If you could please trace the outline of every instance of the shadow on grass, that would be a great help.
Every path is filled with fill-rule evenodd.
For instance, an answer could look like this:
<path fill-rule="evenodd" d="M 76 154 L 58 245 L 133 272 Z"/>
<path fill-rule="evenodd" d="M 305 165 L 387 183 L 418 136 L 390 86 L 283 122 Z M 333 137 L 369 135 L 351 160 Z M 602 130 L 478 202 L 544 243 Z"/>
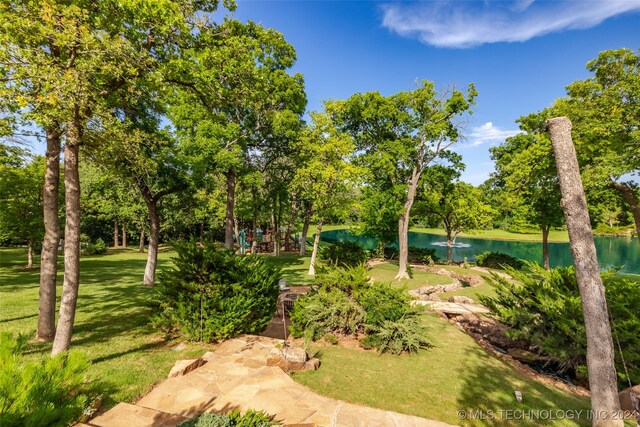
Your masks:
<path fill-rule="evenodd" d="M 458 398 L 458 411 L 464 411 L 465 417 L 460 417 L 463 425 L 479 425 L 529 426 L 554 425 L 578 426 L 591 424 L 587 418 L 588 400 L 542 384 L 527 378 L 501 361 L 501 367 L 497 373 L 495 366 L 496 359 L 479 347 L 471 349 L 474 354 L 467 357 L 464 372 L 460 374 L 464 379 L 462 390 Z M 571 420 L 558 411 L 573 411 L 572 414 L 582 414 L 583 419 Z M 518 402 L 515 395 L 516 390 L 522 392 L 522 402 Z M 551 418 L 553 413 L 556 418 Z"/>

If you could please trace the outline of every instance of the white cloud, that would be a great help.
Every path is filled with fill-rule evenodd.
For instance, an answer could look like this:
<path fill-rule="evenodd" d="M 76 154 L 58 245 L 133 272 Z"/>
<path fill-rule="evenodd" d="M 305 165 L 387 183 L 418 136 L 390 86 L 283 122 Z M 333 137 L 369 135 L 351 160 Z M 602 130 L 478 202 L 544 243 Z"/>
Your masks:
<path fill-rule="evenodd" d="M 514 0 L 510 2 L 496 1 L 475 2 L 469 1 L 435 0 L 415 4 L 397 3 L 383 5 L 383 26 L 404 36 L 416 37 L 424 43 L 441 47 L 466 48 L 488 43 L 505 42 L 520 42 L 549 33 L 570 29 L 581 29 L 590 28 L 599 24 L 606 19 L 627 12 L 640 11 L 640 0 L 596 0 L 584 1 L 568 0 L 552 1 Z"/>
<path fill-rule="evenodd" d="M 507 138 L 522 132 L 518 130 L 510 130 L 502 129 L 496 126 L 495 127 L 491 121 L 473 129 L 469 137 L 471 141 L 471 146 L 478 146 L 487 143 L 498 143 L 502 142 Z"/>

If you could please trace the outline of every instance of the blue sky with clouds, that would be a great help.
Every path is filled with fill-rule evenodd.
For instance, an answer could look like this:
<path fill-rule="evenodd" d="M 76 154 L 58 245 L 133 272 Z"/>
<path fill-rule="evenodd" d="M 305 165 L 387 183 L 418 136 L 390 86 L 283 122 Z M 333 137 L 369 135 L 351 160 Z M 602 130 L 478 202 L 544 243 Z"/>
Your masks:
<path fill-rule="evenodd" d="M 478 103 L 466 130 L 467 140 L 457 147 L 468 167 L 462 178 L 475 184 L 481 183 L 493 169 L 487 148 L 517 131 L 516 118 L 543 108 L 565 94 L 564 87 L 575 80 L 589 77 L 584 65 L 602 50 L 625 47 L 640 49 L 640 0 L 619 1 L 615 0 L 547 1 L 522 0 L 508 1 L 471 1 L 437 0 L 420 2 L 302 1 L 239 0 L 235 17 L 243 21 L 252 20 L 280 31 L 297 50 L 299 60 L 293 69 L 305 75 L 310 110 L 319 110 L 323 99 L 344 99 L 356 92 L 376 90 L 386 95 L 414 88 L 416 80 L 429 79 L 441 87 L 454 84 L 461 88 L 474 81 L 479 92 Z"/>

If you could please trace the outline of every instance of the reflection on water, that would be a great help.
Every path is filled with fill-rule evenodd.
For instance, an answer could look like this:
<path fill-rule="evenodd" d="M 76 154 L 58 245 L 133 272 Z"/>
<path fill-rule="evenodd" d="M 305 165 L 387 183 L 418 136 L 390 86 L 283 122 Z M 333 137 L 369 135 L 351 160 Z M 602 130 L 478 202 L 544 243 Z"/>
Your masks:
<path fill-rule="evenodd" d="M 466 257 L 472 262 L 475 255 L 488 251 L 505 253 L 524 260 L 542 262 L 542 246 L 540 242 L 523 242 L 467 238 L 458 237 L 452 251 L 454 261 L 462 261 Z M 632 274 L 640 274 L 640 243 L 637 238 L 609 237 L 594 237 L 600 266 L 602 269 L 622 267 L 621 272 Z M 435 248 L 437 256 L 446 260 L 446 242 L 438 235 L 409 232 L 409 245 L 422 248 Z M 346 240 L 356 241 L 368 249 L 374 249 L 377 243 L 375 238 L 356 235 L 347 230 L 334 230 L 321 233 L 321 240 L 329 242 Z M 572 265 L 572 257 L 568 243 L 549 243 L 550 261 L 552 267 Z"/>

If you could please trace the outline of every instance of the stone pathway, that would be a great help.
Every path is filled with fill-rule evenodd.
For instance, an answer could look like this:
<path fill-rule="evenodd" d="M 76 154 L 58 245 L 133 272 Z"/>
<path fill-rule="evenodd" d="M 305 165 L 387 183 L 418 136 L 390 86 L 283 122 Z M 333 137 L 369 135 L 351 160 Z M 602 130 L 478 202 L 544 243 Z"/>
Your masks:
<path fill-rule="evenodd" d="M 225 413 L 236 408 L 244 411 L 248 409 L 262 410 L 272 415 L 282 424 L 302 424 L 324 426 L 336 426 L 443 427 L 449 424 L 357 405 L 321 396 L 297 383 L 278 367 L 265 365 L 268 352 L 280 341 L 267 337 L 243 336 L 222 343 L 215 352 L 207 352 L 203 357 L 207 363 L 183 376 L 166 379 L 134 405 L 121 403 L 105 413 L 88 422 L 85 426 L 103 427 L 174 426 L 203 412 Z"/>

